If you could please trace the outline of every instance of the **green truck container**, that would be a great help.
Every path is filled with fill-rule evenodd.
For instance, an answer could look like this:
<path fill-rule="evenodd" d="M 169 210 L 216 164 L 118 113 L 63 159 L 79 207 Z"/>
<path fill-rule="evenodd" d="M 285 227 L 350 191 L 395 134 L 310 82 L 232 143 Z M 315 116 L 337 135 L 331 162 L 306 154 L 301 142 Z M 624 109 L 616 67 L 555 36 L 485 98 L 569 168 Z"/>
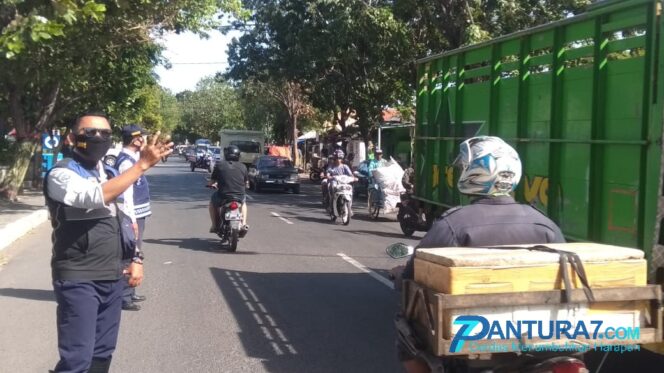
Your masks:
<path fill-rule="evenodd" d="M 533 204 L 558 223 L 569 240 L 602 242 L 643 249 L 652 264 L 651 277 L 664 268 L 664 186 L 662 182 L 662 142 L 664 83 L 663 25 L 660 0 L 624 0 L 598 2 L 583 14 L 478 44 L 418 60 L 417 117 L 414 146 L 416 185 L 415 198 L 430 216 L 468 201 L 456 191 L 457 172 L 451 165 L 463 140 L 476 135 L 499 136 L 515 147 L 521 156 L 524 173 L 515 198 Z"/>

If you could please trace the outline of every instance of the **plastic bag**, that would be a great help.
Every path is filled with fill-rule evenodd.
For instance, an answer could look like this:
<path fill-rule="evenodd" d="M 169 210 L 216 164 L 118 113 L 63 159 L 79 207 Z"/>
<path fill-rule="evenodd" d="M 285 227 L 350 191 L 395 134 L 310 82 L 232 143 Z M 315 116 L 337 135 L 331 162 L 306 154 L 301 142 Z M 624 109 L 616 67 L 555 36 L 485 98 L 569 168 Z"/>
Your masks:
<path fill-rule="evenodd" d="M 386 195 L 394 195 L 399 196 L 406 191 L 402 184 L 402 182 L 404 171 L 396 161 L 392 157 L 388 165 L 389 166 L 378 168 L 372 171 L 372 175 L 375 181 L 380 187 Z"/>

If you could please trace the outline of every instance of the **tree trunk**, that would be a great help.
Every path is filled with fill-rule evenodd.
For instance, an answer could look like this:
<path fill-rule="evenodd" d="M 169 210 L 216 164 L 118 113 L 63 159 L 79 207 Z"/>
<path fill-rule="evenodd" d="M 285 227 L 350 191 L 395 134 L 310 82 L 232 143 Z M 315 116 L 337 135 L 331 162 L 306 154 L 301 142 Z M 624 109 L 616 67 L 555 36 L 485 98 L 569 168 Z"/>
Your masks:
<path fill-rule="evenodd" d="M 293 116 L 291 119 L 291 123 L 292 143 L 292 157 L 295 167 L 298 167 L 299 161 L 297 143 L 298 134 L 297 125 L 298 120 L 297 116 Z"/>
<path fill-rule="evenodd" d="M 32 157 L 38 145 L 32 140 L 27 138 L 24 138 L 17 141 L 15 153 L 6 177 L 0 185 L 0 198 L 7 199 L 11 201 L 17 201 L 17 196 L 29 167 Z"/>

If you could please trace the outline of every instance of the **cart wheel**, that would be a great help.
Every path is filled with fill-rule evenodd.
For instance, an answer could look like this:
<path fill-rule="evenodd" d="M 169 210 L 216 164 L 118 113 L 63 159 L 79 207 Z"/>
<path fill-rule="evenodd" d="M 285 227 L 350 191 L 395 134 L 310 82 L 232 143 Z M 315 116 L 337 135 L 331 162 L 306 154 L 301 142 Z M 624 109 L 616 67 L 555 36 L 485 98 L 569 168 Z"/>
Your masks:
<path fill-rule="evenodd" d="M 376 200 L 376 191 L 372 189 L 369 193 L 368 204 L 369 210 L 369 214 L 373 219 L 377 220 L 380 213 L 380 206 L 379 206 L 377 201 Z"/>

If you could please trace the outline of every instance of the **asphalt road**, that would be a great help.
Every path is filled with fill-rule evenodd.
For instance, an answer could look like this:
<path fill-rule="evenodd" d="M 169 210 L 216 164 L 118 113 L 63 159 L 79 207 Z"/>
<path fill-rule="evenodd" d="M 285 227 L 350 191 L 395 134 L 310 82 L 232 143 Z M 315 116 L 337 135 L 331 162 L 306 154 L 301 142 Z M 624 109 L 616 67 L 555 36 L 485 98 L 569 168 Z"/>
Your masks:
<path fill-rule="evenodd" d="M 236 253 L 221 251 L 218 237 L 208 233 L 209 225 L 207 206 L 210 191 L 204 187 L 206 171 L 191 172 L 185 162 L 173 157 L 149 172 L 154 215 L 148 220 L 144 248 L 146 255 L 146 280 L 137 292 L 148 297 L 140 312 L 124 312 L 119 340 L 111 372 L 269 372 L 280 373 L 319 372 L 402 372 L 396 357 L 392 319 L 397 309 L 398 297 L 386 279 L 387 269 L 404 262 L 387 257 L 384 250 L 387 245 L 398 241 L 414 244 L 421 233 L 413 239 L 404 239 L 393 217 L 374 221 L 368 219 L 364 203 L 356 203 L 354 217 L 349 227 L 331 223 L 320 206 L 320 192 L 317 186 L 305 183 L 299 196 L 281 192 L 249 193 L 250 233 L 242 240 Z M 55 306 L 50 279 L 50 227 L 47 222 L 3 252 L 9 263 L 0 267 L 0 372 L 45 372 L 53 367 L 58 358 L 55 324 Z M 662 372 L 663 356 L 645 352 L 641 354 L 611 355 L 601 372 Z M 589 367 L 593 373 L 602 356 L 589 356 Z"/>
<path fill-rule="evenodd" d="M 207 205 L 210 191 L 204 187 L 206 173 L 203 169 L 192 173 L 184 162 L 173 157 L 149 172 L 154 215 L 148 220 L 145 236 L 146 280 L 137 292 L 148 297 L 140 312 L 124 312 L 119 340 L 112 367 L 113 372 L 401 372 L 394 347 L 393 316 L 397 308 L 398 296 L 385 280 L 386 270 L 403 262 L 386 257 L 385 247 L 394 242 L 417 243 L 403 237 L 395 220 L 370 221 L 361 203 L 357 204 L 354 218 L 349 226 L 331 223 L 321 208 L 319 186 L 304 183 L 300 195 L 280 192 L 249 193 L 249 221 L 252 231 L 241 241 L 236 254 L 220 250 L 219 238 L 209 233 Z M 50 280 L 50 227 L 47 223 L 15 244 L 7 252 L 10 261 L 0 271 L 0 372 L 46 372 L 58 361 L 55 328 L 55 307 Z"/>

